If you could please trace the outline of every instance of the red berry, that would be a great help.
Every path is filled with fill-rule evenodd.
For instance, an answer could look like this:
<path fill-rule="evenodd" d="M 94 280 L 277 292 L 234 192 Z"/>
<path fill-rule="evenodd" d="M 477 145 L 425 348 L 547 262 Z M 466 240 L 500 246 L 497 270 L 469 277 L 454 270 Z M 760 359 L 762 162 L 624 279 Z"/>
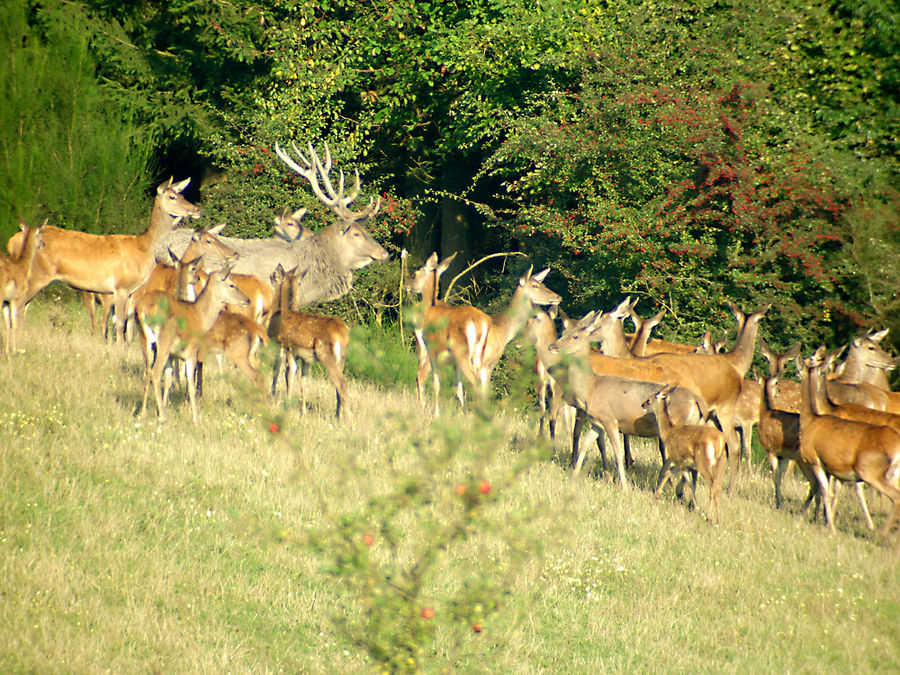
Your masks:
<path fill-rule="evenodd" d="M 483 480 L 479 485 L 479 489 L 482 494 L 489 494 L 492 488 L 491 484 L 487 480 Z"/>
<path fill-rule="evenodd" d="M 365 534 L 364 534 L 362 538 L 363 542 L 366 546 L 372 546 L 374 542 L 374 538 L 372 534 L 367 533 Z"/>
<path fill-rule="evenodd" d="M 435 612 L 433 608 L 429 607 L 423 608 L 421 613 L 422 617 L 426 619 L 430 619 L 435 616 Z"/>
<path fill-rule="evenodd" d="M 268 429 L 270 433 L 275 434 L 279 433 L 280 429 L 280 428 L 278 424 L 273 422 L 269 425 Z"/>
<path fill-rule="evenodd" d="M 473 632 L 477 633 L 481 633 L 483 629 L 482 624 L 477 622 L 472 625 L 472 628 Z"/>

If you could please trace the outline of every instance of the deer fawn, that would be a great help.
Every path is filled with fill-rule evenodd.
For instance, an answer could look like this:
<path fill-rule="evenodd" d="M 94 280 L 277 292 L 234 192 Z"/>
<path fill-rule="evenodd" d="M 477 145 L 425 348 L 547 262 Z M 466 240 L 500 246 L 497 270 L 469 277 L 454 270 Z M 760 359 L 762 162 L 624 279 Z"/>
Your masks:
<path fill-rule="evenodd" d="M 324 367 L 336 390 L 336 418 L 347 417 L 347 382 L 344 372 L 347 348 L 349 343 L 349 329 L 344 321 L 340 318 L 290 310 L 290 292 L 298 283 L 295 271 L 287 272 L 279 265 L 272 276 L 272 283 L 279 299 L 278 310 L 270 321 L 268 334 L 280 344 L 279 362 L 273 376 L 272 393 L 275 394 L 280 373 L 284 372 L 287 398 L 291 395 L 292 384 L 297 372 L 297 360 L 300 359 L 300 377 L 301 411 L 306 412 L 306 390 L 305 381 L 310 363 L 318 361 Z"/>
<path fill-rule="evenodd" d="M 694 468 L 708 483 L 710 495 L 710 508 L 706 516 L 712 523 L 711 512 L 715 512 L 715 521 L 719 523 L 719 495 L 726 467 L 725 454 L 725 435 L 715 427 L 704 425 L 672 425 L 666 409 L 667 401 L 675 389 L 668 386 L 663 388 L 645 402 L 645 409 L 653 411 L 667 451 L 667 459 L 661 471 L 655 492 L 658 494 L 671 477 L 674 470 L 678 470 L 684 479 L 690 478 L 692 497 L 692 504 L 696 505 L 696 476 L 690 472 Z"/>

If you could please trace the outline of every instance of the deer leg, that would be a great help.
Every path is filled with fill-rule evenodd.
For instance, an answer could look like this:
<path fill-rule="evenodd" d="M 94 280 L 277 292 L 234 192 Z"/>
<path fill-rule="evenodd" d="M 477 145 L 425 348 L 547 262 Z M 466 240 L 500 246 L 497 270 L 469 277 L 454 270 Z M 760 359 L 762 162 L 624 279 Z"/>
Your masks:
<path fill-rule="evenodd" d="M 601 424 L 606 432 L 607 438 L 615 454 L 618 475 L 621 490 L 627 491 L 629 486 L 625 473 L 624 462 L 624 452 L 621 446 L 618 425 L 614 419 L 610 419 L 605 421 L 601 420 Z"/>
<path fill-rule="evenodd" d="M 457 365 L 455 368 L 455 386 L 456 396 L 460 404 L 461 409 L 465 411 L 465 397 L 464 388 L 462 380 L 463 374 L 461 368 Z"/>
<path fill-rule="evenodd" d="M 203 357 L 198 356 L 194 370 L 194 378 L 196 391 L 196 395 L 198 398 L 203 396 L 203 376 L 204 364 Z"/>
<path fill-rule="evenodd" d="M 192 413 L 192 420 L 195 425 L 199 423 L 199 413 L 196 398 L 196 382 L 195 378 L 196 372 L 196 363 L 195 358 L 188 357 L 184 360 L 185 366 L 185 376 L 190 402 Z"/>
<path fill-rule="evenodd" d="M 740 435 L 741 439 L 742 455 L 746 461 L 746 468 L 749 473 L 751 469 L 752 433 L 752 425 L 742 425 L 740 428 Z"/>
<path fill-rule="evenodd" d="M 301 400 L 301 412 L 305 415 L 307 411 L 307 387 L 308 381 L 307 377 L 308 373 L 309 365 L 305 359 L 301 358 L 299 365 L 299 385 Z"/>
<path fill-rule="evenodd" d="M 864 491 L 864 482 L 856 482 L 855 487 L 857 495 L 864 518 L 866 523 L 867 529 L 872 530 L 875 528 L 869 512 Z"/>
<path fill-rule="evenodd" d="M 664 462 L 659 474 L 656 488 L 653 493 L 658 495 L 670 478 L 672 466 L 670 462 Z"/>
<path fill-rule="evenodd" d="M 17 353 L 18 349 L 18 314 L 14 303 L 8 304 L 9 310 L 9 329 L 8 340 L 13 354 Z"/>
<path fill-rule="evenodd" d="M 784 458 L 780 458 L 773 453 L 768 453 L 769 461 L 773 471 L 773 479 L 775 490 L 776 508 L 780 509 L 783 503 L 782 482 L 785 470 L 788 464 L 788 460 Z"/>
<path fill-rule="evenodd" d="M 581 409 L 577 407 L 575 421 L 572 436 L 571 451 L 571 460 L 570 464 L 573 471 L 573 475 L 578 475 L 584 460 L 584 451 L 581 451 L 580 442 L 581 431 L 586 419 L 586 413 Z"/>
<path fill-rule="evenodd" d="M 624 461 L 625 467 L 629 469 L 633 466 L 634 462 L 631 452 L 630 445 L 630 438 L 628 435 L 622 434 L 622 444 L 624 451 Z"/>
<path fill-rule="evenodd" d="M 835 530 L 831 505 L 831 497 L 828 483 L 828 479 L 821 465 L 815 465 L 811 467 L 819 487 L 819 492 L 825 512 L 825 516 L 826 524 L 833 535 Z"/>
<path fill-rule="evenodd" d="M 94 336 L 96 331 L 95 302 L 95 297 L 93 293 L 89 291 L 82 291 L 81 296 L 81 300 L 87 311 L 90 319 L 90 333 L 92 337 Z"/>
<path fill-rule="evenodd" d="M 114 294 L 115 310 L 114 324 L 115 328 L 115 340 L 117 343 L 121 341 L 124 345 L 125 339 L 125 329 L 126 305 L 128 296 L 124 291 L 116 290 Z"/>

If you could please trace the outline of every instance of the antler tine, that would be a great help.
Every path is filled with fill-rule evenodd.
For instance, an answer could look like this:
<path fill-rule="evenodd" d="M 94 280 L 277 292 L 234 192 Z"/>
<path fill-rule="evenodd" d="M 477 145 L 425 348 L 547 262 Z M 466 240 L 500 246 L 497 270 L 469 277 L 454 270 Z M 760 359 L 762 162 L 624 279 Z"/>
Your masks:
<path fill-rule="evenodd" d="M 357 221 L 366 219 L 374 215 L 379 211 L 381 203 L 380 198 L 373 197 L 366 208 L 355 212 L 349 209 L 349 204 L 356 199 L 361 188 L 361 183 L 358 170 L 354 170 L 355 182 L 353 189 L 349 195 L 345 195 L 345 173 L 340 170 L 338 190 L 335 189 L 329 176 L 333 163 L 329 145 L 325 142 L 325 156 L 323 162 L 310 141 L 307 146 L 309 158 L 302 152 L 293 140 L 290 145 L 294 153 L 299 158 L 300 164 L 276 142 L 275 150 L 278 157 L 290 168 L 309 181 L 312 190 L 317 199 L 339 217 L 347 221 Z"/>

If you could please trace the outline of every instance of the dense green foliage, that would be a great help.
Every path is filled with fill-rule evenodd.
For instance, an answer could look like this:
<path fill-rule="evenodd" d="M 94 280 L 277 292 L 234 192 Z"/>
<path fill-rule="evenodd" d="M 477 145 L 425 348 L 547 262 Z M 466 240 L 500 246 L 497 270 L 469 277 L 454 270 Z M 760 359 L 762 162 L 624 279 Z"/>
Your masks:
<path fill-rule="evenodd" d="M 228 220 L 230 233 L 263 234 L 281 207 L 309 205 L 314 228 L 328 220 L 297 176 L 288 175 L 271 151 L 275 143 L 329 140 L 340 166 L 360 167 L 367 190 L 382 193 L 387 206 L 373 224 L 376 235 L 423 257 L 434 248 L 459 245 L 473 257 L 496 250 L 519 250 L 559 271 L 551 279 L 572 311 L 608 306 L 625 293 L 646 297 L 641 309 L 670 308 L 662 333 L 694 339 L 712 324 L 730 324 L 720 304 L 727 296 L 749 306 L 774 302 L 765 331 L 774 342 L 841 340 L 864 325 L 900 323 L 896 298 L 898 109 L 900 36 L 894 4 L 885 0 L 816 4 L 779 0 L 762 13 L 752 0 L 570 1 L 475 0 L 462 2 L 275 0 L 220 3 L 90 0 L 80 3 L 18 1 L 12 11 L 29 22 L 15 33 L 4 24 L 10 51 L 3 86 L 16 84 L 14 62 L 41 48 L 48 59 L 80 70 L 64 77 L 87 92 L 73 117 L 112 131 L 103 150 L 118 163 L 117 183 L 130 186 L 146 162 L 120 139 L 134 138 L 132 123 L 152 142 L 160 175 L 189 173 L 204 184 L 204 208 L 211 221 Z M 83 199 L 15 201 L 4 190 L 3 211 L 48 214 L 71 226 L 113 222 L 110 205 L 90 200 L 96 185 L 112 184 L 100 160 L 73 166 L 60 184 L 80 188 Z M 63 114 L 44 99 L 28 108 L 20 96 L 7 102 L 5 138 L 40 105 L 52 148 L 66 146 L 51 136 Z M 3 179 L 39 195 L 48 181 L 9 170 Z M 510 282 L 486 267 L 484 304 Z M 60 41 L 52 28 L 62 20 L 77 28 Z M 78 208 L 100 214 L 85 223 Z M 90 64 L 95 77 L 91 87 L 83 80 Z M 65 56 L 78 45 L 81 60 Z"/>
<path fill-rule="evenodd" d="M 26 2 L 8 2 L 0 6 L 0 74 L 0 237 L 3 241 L 18 228 L 17 216 L 32 224 L 49 217 L 52 224 L 94 232 L 136 232 L 146 225 L 145 191 L 150 181 L 146 171 L 151 147 L 142 123 L 107 99 L 107 90 L 95 79 L 95 57 L 90 46 L 93 28 L 75 6 L 62 3 L 48 3 L 53 10 L 26 13 Z"/>

